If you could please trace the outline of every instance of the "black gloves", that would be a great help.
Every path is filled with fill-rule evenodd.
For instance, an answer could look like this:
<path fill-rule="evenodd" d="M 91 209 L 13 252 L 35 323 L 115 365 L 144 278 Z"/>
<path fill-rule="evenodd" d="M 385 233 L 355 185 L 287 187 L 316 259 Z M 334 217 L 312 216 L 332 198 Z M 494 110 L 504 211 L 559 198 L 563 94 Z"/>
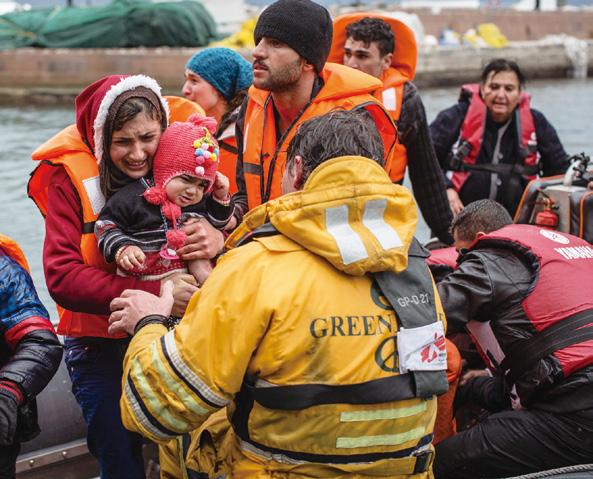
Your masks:
<path fill-rule="evenodd" d="M 0 446 L 6 446 L 14 444 L 18 418 L 18 408 L 17 397 L 8 390 L 0 387 Z"/>

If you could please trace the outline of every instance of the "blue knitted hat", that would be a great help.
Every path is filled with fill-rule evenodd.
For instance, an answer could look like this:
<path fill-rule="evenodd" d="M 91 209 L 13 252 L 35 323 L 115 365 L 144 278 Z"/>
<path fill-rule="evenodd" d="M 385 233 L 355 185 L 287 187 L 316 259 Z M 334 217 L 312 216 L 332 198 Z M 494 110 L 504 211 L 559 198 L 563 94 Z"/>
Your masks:
<path fill-rule="evenodd" d="M 210 84 L 229 102 L 235 96 L 237 92 L 250 86 L 253 80 L 252 65 L 239 54 L 233 50 L 226 48 L 217 47 L 215 48 L 207 48 L 193 55 L 186 64 L 186 68 L 197 74 Z"/>

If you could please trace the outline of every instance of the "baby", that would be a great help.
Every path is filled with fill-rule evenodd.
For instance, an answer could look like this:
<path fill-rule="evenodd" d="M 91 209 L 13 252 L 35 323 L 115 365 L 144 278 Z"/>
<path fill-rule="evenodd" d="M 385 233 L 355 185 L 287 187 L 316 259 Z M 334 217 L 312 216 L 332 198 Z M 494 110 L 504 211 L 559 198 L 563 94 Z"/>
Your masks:
<path fill-rule="evenodd" d="M 216 120 L 193 114 L 186 123 L 175 122 L 162 134 L 153 164 L 153 178 L 145 177 L 124 187 L 109 199 L 100 214 L 95 227 L 99 247 L 106 260 L 116 262 L 119 274 L 139 276 L 143 280 L 160 280 L 176 272 L 190 272 L 201 286 L 212 270 L 210 260 L 194 260 L 184 264 L 177 255 L 175 251 L 185 244 L 185 233 L 179 228 L 184 224 L 196 221 L 208 221 L 216 228 L 223 229 L 231 219 L 233 210 L 228 178 L 217 171 L 219 154 L 218 144 L 212 136 L 216 128 Z"/>

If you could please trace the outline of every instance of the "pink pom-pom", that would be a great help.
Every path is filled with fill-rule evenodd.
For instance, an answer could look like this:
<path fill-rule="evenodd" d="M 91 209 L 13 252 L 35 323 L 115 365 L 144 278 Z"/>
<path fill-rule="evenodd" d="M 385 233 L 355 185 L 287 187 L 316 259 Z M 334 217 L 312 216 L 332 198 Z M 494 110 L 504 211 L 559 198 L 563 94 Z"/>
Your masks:
<path fill-rule="evenodd" d="M 161 211 L 168 220 L 173 222 L 177 220 L 181 214 L 181 210 L 179 206 L 167 200 L 161 207 Z"/>
<path fill-rule="evenodd" d="M 205 174 L 205 170 L 203 166 L 197 166 L 195 169 L 196 174 L 200 176 L 203 176 Z"/>
<path fill-rule="evenodd" d="M 215 118 L 203 116 L 196 113 L 189 116 L 187 121 L 194 124 L 196 126 L 200 126 L 205 127 L 209 131 L 211 135 L 215 134 L 217 127 L 217 122 Z"/>
<path fill-rule="evenodd" d="M 155 186 L 156 187 L 151 187 L 145 190 L 143 194 L 144 198 L 150 203 L 156 205 L 163 205 L 167 201 L 167 197 L 165 189 L 161 187 Z"/>
<path fill-rule="evenodd" d="M 167 246 L 170 248 L 175 250 L 181 247 L 185 244 L 186 235 L 183 231 L 179 230 L 170 230 L 166 232 L 167 242 Z"/>

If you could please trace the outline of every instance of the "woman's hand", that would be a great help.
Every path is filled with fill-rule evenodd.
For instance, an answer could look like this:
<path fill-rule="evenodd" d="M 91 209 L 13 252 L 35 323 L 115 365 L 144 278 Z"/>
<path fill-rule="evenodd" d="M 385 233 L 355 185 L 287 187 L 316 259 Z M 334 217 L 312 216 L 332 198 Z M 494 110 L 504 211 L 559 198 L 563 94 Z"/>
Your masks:
<path fill-rule="evenodd" d="M 146 257 L 143 251 L 138 246 L 134 245 L 127 245 L 118 250 L 115 256 L 115 261 L 118 267 L 126 271 L 129 271 L 133 269 L 142 269 Z"/>
<path fill-rule="evenodd" d="M 452 188 L 448 188 L 446 191 L 450 207 L 453 215 L 457 215 L 464 207 L 463 203 L 461 201 L 457 192 Z"/>
<path fill-rule="evenodd" d="M 181 229 L 185 232 L 187 236 L 185 245 L 177 250 L 177 254 L 183 261 L 190 261 L 198 259 L 210 259 L 216 256 L 223 249 L 224 243 L 224 238 L 222 233 L 211 225 L 207 220 L 201 221 L 183 225 Z"/>

